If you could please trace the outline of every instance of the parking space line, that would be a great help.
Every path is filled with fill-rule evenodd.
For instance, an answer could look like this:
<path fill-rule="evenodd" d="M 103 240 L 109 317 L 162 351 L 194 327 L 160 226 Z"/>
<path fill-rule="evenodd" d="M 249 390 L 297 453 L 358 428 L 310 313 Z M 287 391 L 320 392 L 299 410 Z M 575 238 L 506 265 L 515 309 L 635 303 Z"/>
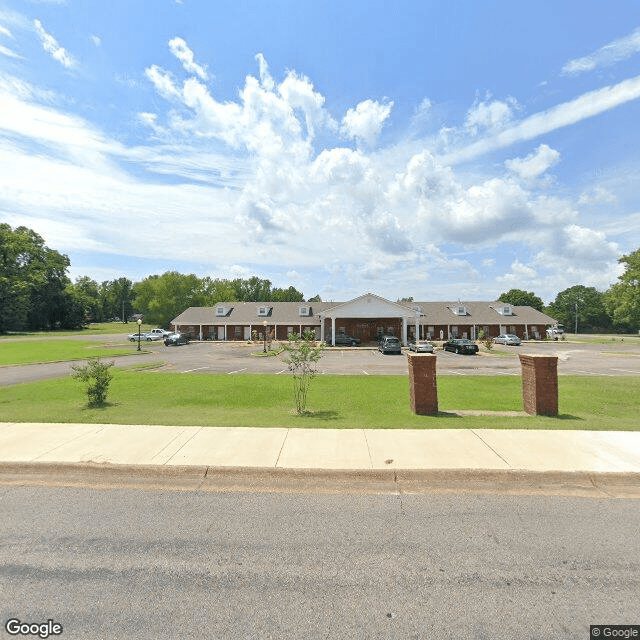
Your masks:
<path fill-rule="evenodd" d="M 207 366 L 202 366 L 204 367 L 200 367 L 188 370 L 181 371 L 181 373 L 186 373 L 201 370 L 208 369 L 211 367 Z"/>
<path fill-rule="evenodd" d="M 368 372 L 363 369 L 361 369 L 364 374 L 366 375 L 370 375 Z"/>
<path fill-rule="evenodd" d="M 279 375 L 288 371 L 288 369 L 284 369 L 279 371 L 275 374 L 278 375 Z"/>
<path fill-rule="evenodd" d="M 228 376 L 229 375 L 242 372 L 243 371 L 247 370 L 247 368 L 244 368 L 242 369 L 228 372 Z"/>
<path fill-rule="evenodd" d="M 610 369 L 613 371 L 617 371 L 619 372 L 636 374 L 640 373 L 638 370 L 633 370 L 615 369 Z"/>

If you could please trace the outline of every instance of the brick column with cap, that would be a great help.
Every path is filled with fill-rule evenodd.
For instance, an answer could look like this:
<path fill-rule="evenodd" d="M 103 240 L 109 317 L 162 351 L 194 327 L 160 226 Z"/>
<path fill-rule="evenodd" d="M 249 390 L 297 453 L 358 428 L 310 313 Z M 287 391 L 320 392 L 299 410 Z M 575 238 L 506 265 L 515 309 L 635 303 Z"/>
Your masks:
<path fill-rule="evenodd" d="M 524 410 L 527 414 L 536 415 L 556 416 L 558 412 L 558 385 L 557 366 L 558 358 L 554 356 L 529 355 L 519 354 L 522 370 L 523 396 Z"/>
<path fill-rule="evenodd" d="M 436 372 L 436 356 L 432 354 L 414 354 L 408 353 L 408 363 L 410 387 L 410 396 L 411 408 L 414 413 L 421 415 L 434 415 L 438 413 L 437 387 Z"/>

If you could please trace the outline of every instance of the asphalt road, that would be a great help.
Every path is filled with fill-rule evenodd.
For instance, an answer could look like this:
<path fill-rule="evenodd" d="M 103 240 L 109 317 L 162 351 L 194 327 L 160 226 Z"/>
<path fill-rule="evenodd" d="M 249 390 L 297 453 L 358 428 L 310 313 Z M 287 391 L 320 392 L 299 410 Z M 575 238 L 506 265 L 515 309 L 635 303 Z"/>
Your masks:
<path fill-rule="evenodd" d="M 635 339 L 626 343 L 617 341 L 610 344 L 582 344 L 567 342 L 548 342 L 526 343 L 519 347 L 495 346 L 491 354 L 482 353 L 476 356 L 457 355 L 449 352 L 437 351 L 437 367 L 440 375 L 521 375 L 521 366 L 517 356 L 518 352 L 558 356 L 558 375 L 640 376 L 640 343 Z M 288 374 L 281 357 L 257 357 L 251 354 L 261 351 L 261 345 L 248 345 L 242 342 L 234 343 L 193 342 L 179 347 L 165 347 L 160 341 L 143 345 L 150 353 L 137 356 L 136 345 L 131 345 L 131 356 L 112 358 L 117 367 L 126 367 L 145 362 L 164 362 L 163 366 L 155 371 L 194 373 L 225 373 L 232 375 L 259 373 Z M 406 355 L 384 355 L 374 349 L 349 348 L 326 349 L 319 364 L 321 374 L 354 375 L 407 375 Z M 0 367 L 0 386 L 69 375 L 74 362 Z"/>
<path fill-rule="evenodd" d="M 501 496 L 437 495 L 342 496 L 137 491 L 3 487 L 0 491 L 0 615 L 3 626 L 10 617 L 30 622 L 53 621 L 63 625 L 64 640 L 188 638 L 428 639 L 469 638 L 480 640 L 587 640 L 590 624 L 640 624 L 640 538 L 640 511 L 637 500 Z"/>

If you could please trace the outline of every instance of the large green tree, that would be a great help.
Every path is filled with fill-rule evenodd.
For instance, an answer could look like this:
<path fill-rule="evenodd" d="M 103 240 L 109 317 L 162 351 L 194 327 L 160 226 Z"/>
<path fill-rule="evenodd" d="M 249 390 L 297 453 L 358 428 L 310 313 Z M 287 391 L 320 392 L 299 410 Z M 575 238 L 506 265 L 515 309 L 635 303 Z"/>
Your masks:
<path fill-rule="evenodd" d="M 192 274 L 186 275 L 173 271 L 162 274 L 150 276 L 135 284 L 133 289 L 135 309 L 144 315 L 145 321 L 164 327 L 173 319 L 188 307 L 195 306 L 205 306 L 207 297 L 203 280 Z"/>
<path fill-rule="evenodd" d="M 0 332 L 30 329 L 46 329 L 69 326 L 72 316 L 68 313 L 67 306 L 70 301 L 67 292 L 67 287 L 70 283 L 67 273 L 70 262 L 67 256 L 45 246 L 43 238 L 34 231 L 25 227 L 13 228 L 3 222 L 0 226 Z"/>
<path fill-rule="evenodd" d="M 575 329 L 577 317 L 578 332 L 586 332 L 604 330 L 611 327 L 611 321 L 604 304 L 604 294 L 598 291 L 593 287 L 586 287 L 582 285 L 576 285 L 558 293 L 555 300 L 549 306 L 549 314 L 554 317 L 570 331 Z"/>
<path fill-rule="evenodd" d="M 133 311 L 133 304 L 134 294 L 132 281 L 124 277 L 110 281 L 106 281 L 101 284 L 100 291 L 100 295 L 102 314 L 103 320 L 109 320 L 113 318 L 120 318 L 122 322 L 127 322 Z"/>
<path fill-rule="evenodd" d="M 618 261 L 625 266 L 625 271 L 619 278 L 619 282 L 613 285 L 605 294 L 605 304 L 615 326 L 621 329 L 634 331 L 640 328 L 640 249 L 627 255 L 623 255 Z"/>
<path fill-rule="evenodd" d="M 542 311 L 544 306 L 542 299 L 537 296 L 532 292 L 516 289 L 511 289 L 507 292 L 502 294 L 498 297 L 498 301 L 504 302 L 516 306 L 529 306 L 539 311 Z"/>

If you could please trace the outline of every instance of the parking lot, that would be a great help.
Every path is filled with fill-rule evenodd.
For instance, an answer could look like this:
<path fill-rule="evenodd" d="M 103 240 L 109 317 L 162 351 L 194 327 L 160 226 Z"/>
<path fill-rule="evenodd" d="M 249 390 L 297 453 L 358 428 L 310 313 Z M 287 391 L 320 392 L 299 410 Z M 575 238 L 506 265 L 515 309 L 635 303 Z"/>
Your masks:
<path fill-rule="evenodd" d="M 476 356 L 460 355 L 436 349 L 437 370 L 440 375 L 521 375 L 518 353 L 558 356 L 558 371 L 560 375 L 617 376 L 640 376 L 640 339 L 631 339 L 621 343 L 619 338 L 604 344 L 573 343 L 569 340 L 554 342 L 529 342 L 517 347 L 495 345 L 490 353 L 483 350 Z M 268 357 L 257 356 L 262 350 L 262 344 L 247 344 L 243 342 L 192 342 L 187 345 L 166 348 L 161 342 L 145 343 L 144 348 L 148 353 L 137 354 L 137 345 L 131 345 L 131 356 L 113 358 L 116 368 L 158 363 L 159 367 L 150 370 L 158 372 L 194 373 L 198 374 L 219 373 L 234 375 L 264 373 L 288 375 L 287 366 L 282 359 L 285 354 Z M 321 375 L 408 375 L 406 352 L 404 348 L 402 355 L 384 355 L 374 348 L 360 347 L 326 348 L 317 368 Z M 74 361 L 45 364 L 18 365 L 0 367 L 0 386 L 8 385 L 70 375 Z M 121 342 L 126 343 L 124 335 Z"/>
<path fill-rule="evenodd" d="M 518 353 L 558 356 L 559 375 L 602 375 L 611 376 L 640 375 L 640 344 L 613 343 L 609 345 L 595 344 L 575 344 L 564 342 L 528 342 L 519 347 L 495 345 L 490 353 L 482 352 L 475 356 L 460 355 L 436 349 L 437 369 L 440 374 L 463 375 L 520 375 L 521 370 Z M 282 360 L 283 354 L 271 357 L 259 357 L 251 354 L 261 351 L 261 345 L 248 345 L 244 343 L 200 343 L 194 342 L 184 347 L 166 348 L 162 346 L 157 349 L 168 364 L 160 370 L 196 373 L 226 373 L 230 375 L 260 373 L 287 374 L 287 366 Z M 375 349 L 356 347 L 326 348 L 318 366 L 319 373 L 327 375 L 407 375 L 407 363 L 406 350 L 400 355 L 384 355 Z"/>

